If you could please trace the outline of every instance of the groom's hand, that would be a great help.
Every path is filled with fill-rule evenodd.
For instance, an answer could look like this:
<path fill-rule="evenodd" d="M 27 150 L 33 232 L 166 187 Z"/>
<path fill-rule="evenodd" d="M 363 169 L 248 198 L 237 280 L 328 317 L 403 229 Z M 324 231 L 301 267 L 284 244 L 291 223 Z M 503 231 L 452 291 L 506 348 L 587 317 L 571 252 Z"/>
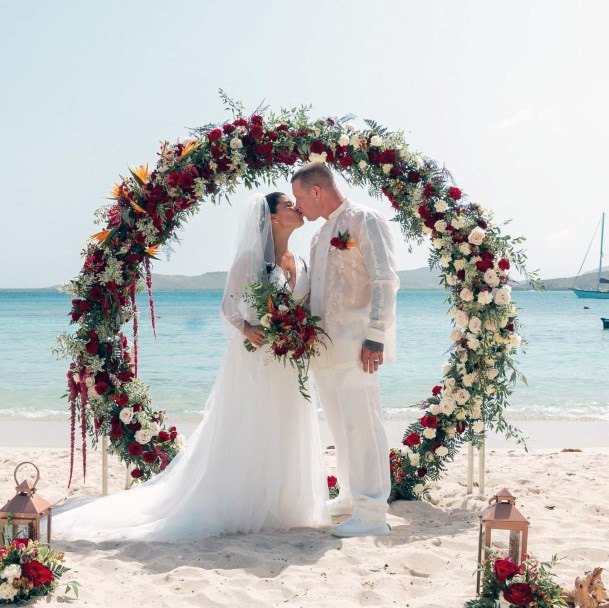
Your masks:
<path fill-rule="evenodd" d="M 361 360 L 363 367 L 363 371 L 371 374 L 377 372 L 380 366 L 383 362 L 383 354 L 384 346 L 382 343 L 366 340 L 362 346 L 361 355 Z"/>

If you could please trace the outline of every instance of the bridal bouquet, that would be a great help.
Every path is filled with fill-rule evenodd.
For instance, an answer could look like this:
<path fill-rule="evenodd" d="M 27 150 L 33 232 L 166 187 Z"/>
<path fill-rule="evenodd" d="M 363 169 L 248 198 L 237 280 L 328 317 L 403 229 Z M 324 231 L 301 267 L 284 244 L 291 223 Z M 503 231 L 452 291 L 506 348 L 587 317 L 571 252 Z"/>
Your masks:
<path fill-rule="evenodd" d="M 70 569 L 63 565 L 64 556 L 63 552 L 56 552 L 47 545 L 37 541 L 33 542 L 28 539 L 14 539 L 10 545 L 0 546 L 0 605 L 25 602 L 48 594 L 57 587 L 59 578 Z M 78 598 L 78 582 L 71 581 L 66 584 L 66 592 L 72 590 Z"/>
<path fill-rule="evenodd" d="M 262 329 L 265 335 L 265 344 L 269 345 L 275 358 L 289 363 L 297 370 L 299 390 L 305 399 L 310 400 L 306 385 L 311 357 L 317 355 L 323 343 L 322 338 L 328 334 L 318 325 L 320 318 L 311 315 L 310 311 L 300 302 L 296 301 L 287 287 L 281 287 L 268 283 L 255 283 L 247 286 L 245 293 L 245 301 L 255 309 L 259 316 Z M 247 338 L 244 343 L 246 349 L 251 352 L 257 349 Z"/>

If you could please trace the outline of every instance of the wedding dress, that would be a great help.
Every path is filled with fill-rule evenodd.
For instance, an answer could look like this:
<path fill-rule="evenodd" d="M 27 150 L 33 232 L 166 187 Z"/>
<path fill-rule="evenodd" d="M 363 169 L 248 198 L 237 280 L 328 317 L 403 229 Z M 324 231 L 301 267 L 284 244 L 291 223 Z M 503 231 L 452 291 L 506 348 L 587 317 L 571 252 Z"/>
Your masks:
<path fill-rule="evenodd" d="M 220 365 L 216 380 L 205 405 L 203 418 L 178 454 L 165 470 L 150 480 L 129 490 L 94 499 L 73 508 L 70 501 L 53 511 L 53 538 L 68 540 L 83 539 L 98 542 L 109 540 L 170 541 L 242 532 L 246 533 L 330 524 L 326 503 L 328 495 L 322 460 L 315 397 L 309 403 L 299 393 L 296 370 L 275 360 L 267 345 L 249 353 L 243 346 L 243 334 L 234 330 Z M 238 252 L 228 278 L 222 305 L 223 316 L 237 331 L 247 321 L 256 321 L 255 314 L 242 300 L 244 286 L 264 270 L 271 281 L 283 285 L 287 280 L 280 267 L 275 266 L 268 207 L 262 195 L 257 195 L 247 203 Z M 303 260 L 295 256 L 296 273 L 293 296 L 299 300 L 309 294 L 309 271 Z"/>

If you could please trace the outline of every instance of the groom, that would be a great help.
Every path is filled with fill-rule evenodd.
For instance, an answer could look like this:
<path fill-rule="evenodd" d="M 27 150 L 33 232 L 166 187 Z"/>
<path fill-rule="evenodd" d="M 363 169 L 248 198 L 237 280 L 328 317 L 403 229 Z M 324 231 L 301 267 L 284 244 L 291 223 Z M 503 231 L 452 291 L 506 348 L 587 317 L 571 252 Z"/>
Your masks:
<path fill-rule="evenodd" d="M 389 534 L 390 529 L 386 521 L 387 502 L 390 490 L 389 447 L 380 416 L 381 408 L 378 369 L 385 362 L 395 358 L 395 305 L 399 280 L 395 272 L 392 237 L 388 222 L 380 213 L 340 195 L 330 168 L 321 163 L 311 163 L 300 168 L 292 177 L 292 187 L 297 207 L 310 222 L 323 217 L 326 221 L 314 236 L 311 245 L 311 312 L 322 319 L 322 325 L 331 339 L 326 350 L 313 359 L 314 373 L 325 417 L 335 440 L 339 483 L 341 487 L 339 497 L 329 502 L 332 515 L 352 514 L 351 518 L 332 528 L 332 535 L 345 537 Z"/>

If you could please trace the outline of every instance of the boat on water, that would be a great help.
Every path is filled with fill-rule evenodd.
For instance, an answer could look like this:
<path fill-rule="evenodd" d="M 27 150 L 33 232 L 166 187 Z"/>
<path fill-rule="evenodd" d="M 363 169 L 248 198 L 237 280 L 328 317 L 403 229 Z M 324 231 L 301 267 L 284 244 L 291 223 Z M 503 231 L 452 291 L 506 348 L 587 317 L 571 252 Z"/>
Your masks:
<path fill-rule="evenodd" d="M 604 234 L 605 214 L 603 211 L 599 224 L 596 229 L 581 266 L 572 286 L 572 290 L 577 297 L 587 299 L 609 299 L 609 287 L 601 288 L 605 285 L 609 285 L 609 279 L 603 278 L 602 275 L 603 248 L 604 242 Z M 601 228 L 599 264 L 598 268 L 596 289 L 581 289 L 576 287 L 576 282 L 579 277 L 599 227 Z"/>

